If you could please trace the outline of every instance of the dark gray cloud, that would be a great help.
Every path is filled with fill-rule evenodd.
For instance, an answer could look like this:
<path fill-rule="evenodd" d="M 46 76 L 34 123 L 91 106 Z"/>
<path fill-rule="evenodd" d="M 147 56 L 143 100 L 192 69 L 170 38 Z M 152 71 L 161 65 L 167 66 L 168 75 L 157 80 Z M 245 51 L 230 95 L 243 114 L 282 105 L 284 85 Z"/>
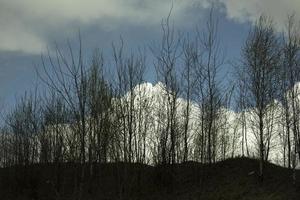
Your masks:
<path fill-rule="evenodd" d="M 161 19 L 166 17 L 173 3 L 173 11 L 172 16 L 177 25 L 187 26 L 193 20 L 189 17 L 197 12 L 189 12 L 197 7 L 198 11 L 197 15 L 201 14 L 202 8 L 207 8 L 211 2 L 218 1 L 224 10 L 228 18 L 236 20 L 240 22 L 251 21 L 255 21 L 258 16 L 263 13 L 272 17 L 279 27 L 283 26 L 287 14 L 295 11 L 296 15 L 300 10 L 300 1 L 298 0 L 229 0 L 53 0 L 49 1 L 31 0 L 0 0 L 0 51 L 21 51 L 26 53 L 37 54 L 46 49 L 55 39 L 55 41 L 73 37 L 74 31 L 80 28 L 83 32 L 85 27 L 90 27 L 90 25 L 98 26 L 107 32 L 119 31 L 120 26 L 154 26 L 160 23 Z"/>
<path fill-rule="evenodd" d="M 46 49 L 49 44 L 49 39 L 53 39 L 53 35 L 55 36 L 60 35 L 58 40 L 61 38 L 68 37 L 74 33 L 74 29 L 79 28 L 87 27 L 92 24 L 99 26 L 104 30 L 111 31 L 118 31 L 120 25 L 137 26 L 152 26 L 160 23 L 161 19 L 167 16 L 173 2 L 173 8 L 172 15 L 174 20 L 179 24 L 184 24 L 186 20 L 188 10 L 195 7 L 204 7 L 202 1 L 190 0 L 53 0 L 49 1 L 31 0 L 25 0 L 21 1 L 17 0 L 0 0 L 0 50 L 7 51 L 21 51 L 33 54 L 38 54 Z"/>
<path fill-rule="evenodd" d="M 37 77 L 35 71 L 35 67 L 34 63 L 36 63 L 40 60 L 40 56 L 36 56 L 20 52 L 8 52 L 0 51 L 0 108 L 2 112 L 3 106 L 8 108 L 14 103 L 17 96 L 24 93 L 24 91 L 29 90 L 35 86 L 37 81 Z"/>
<path fill-rule="evenodd" d="M 219 0 L 223 5 L 228 18 L 236 20 L 240 22 L 250 21 L 251 22 L 255 22 L 260 15 L 266 15 L 273 18 L 274 21 L 280 32 L 286 23 L 288 13 L 289 14 L 295 13 L 296 19 L 300 20 L 300 0 Z"/>

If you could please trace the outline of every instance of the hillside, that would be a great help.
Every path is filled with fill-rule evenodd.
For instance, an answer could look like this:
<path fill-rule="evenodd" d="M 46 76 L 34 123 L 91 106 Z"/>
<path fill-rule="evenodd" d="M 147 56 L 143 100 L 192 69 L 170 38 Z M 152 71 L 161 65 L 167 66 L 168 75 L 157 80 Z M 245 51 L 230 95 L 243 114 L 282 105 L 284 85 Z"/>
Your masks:
<path fill-rule="evenodd" d="M 0 193 L 1 199 L 66 199 L 78 199 L 81 195 L 81 199 L 148 199 L 203 199 L 207 200 L 222 199 L 247 199 L 251 200 L 266 199 L 299 199 L 300 196 L 299 189 L 292 184 L 292 173 L 286 169 L 267 163 L 264 183 L 260 184 L 255 172 L 258 168 L 258 161 L 246 158 L 239 158 L 223 161 L 210 166 L 201 164 L 194 162 L 190 162 L 168 166 L 152 166 L 137 164 L 114 163 L 95 165 L 91 168 L 85 167 L 83 182 L 80 182 L 80 166 L 75 164 L 45 165 L 40 164 L 26 167 L 17 167 L 0 169 Z M 296 176 L 300 176 L 299 170 Z"/>

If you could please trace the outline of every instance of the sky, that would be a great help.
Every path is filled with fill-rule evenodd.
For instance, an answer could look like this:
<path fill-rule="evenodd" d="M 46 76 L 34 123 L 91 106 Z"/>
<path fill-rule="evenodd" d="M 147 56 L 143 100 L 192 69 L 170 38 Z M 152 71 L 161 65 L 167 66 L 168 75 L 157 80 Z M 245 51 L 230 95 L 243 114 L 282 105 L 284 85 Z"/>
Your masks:
<path fill-rule="evenodd" d="M 150 45 L 161 37 L 161 20 L 167 16 L 173 4 L 171 19 L 176 30 L 187 32 L 193 31 L 196 25 L 201 28 L 207 19 L 209 10 L 212 0 L 42 0 L 0 0 L 0 105 L 9 105 L 20 95 L 34 86 L 37 82 L 36 69 L 41 68 L 41 55 L 53 51 L 56 44 L 63 48 L 68 40 L 75 45 L 78 40 L 78 33 L 80 29 L 84 52 L 88 52 L 97 48 L 108 54 L 111 52 L 111 43 L 118 41 L 121 35 L 129 51 L 138 47 Z M 216 14 L 219 19 L 220 41 L 225 50 L 228 60 L 238 60 L 240 51 L 250 27 L 261 14 L 272 17 L 279 32 L 283 29 L 286 18 L 289 13 L 295 12 L 296 18 L 300 20 L 300 0 L 213 0 L 216 8 Z M 150 68 L 146 77 L 150 81 L 154 81 L 153 72 Z M 229 64 L 224 70 L 224 77 L 230 70 Z"/>

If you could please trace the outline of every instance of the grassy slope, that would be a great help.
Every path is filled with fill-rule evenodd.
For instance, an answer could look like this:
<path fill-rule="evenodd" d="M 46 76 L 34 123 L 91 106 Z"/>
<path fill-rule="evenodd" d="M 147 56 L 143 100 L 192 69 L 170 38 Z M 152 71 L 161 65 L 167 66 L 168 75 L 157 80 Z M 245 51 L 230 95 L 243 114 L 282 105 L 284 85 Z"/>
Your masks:
<path fill-rule="evenodd" d="M 264 184 L 259 184 L 257 175 L 258 161 L 245 158 L 238 159 L 232 159 L 217 163 L 210 166 L 204 166 L 198 163 L 190 162 L 173 166 L 160 166 L 154 167 L 136 164 L 123 164 L 125 163 L 98 165 L 93 167 L 93 169 L 86 167 L 85 175 L 93 172 L 92 176 L 87 176 L 81 185 L 79 181 L 80 175 L 80 171 L 79 166 L 69 164 L 65 164 L 60 166 L 46 165 L 35 165 L 28 168 L 12 168 L 0 170 L 0 199 L 74 199 L 80 195 L 84 198 L 81 199 L 173 199 L 202 199 L 206 200 L 221 199 L 247 199 L 252 200 L 267 199 L 280 199 L 285 200 L 294 199 L 300 200 L 300 195 L 299 191 L 292 183 L 292 173 L 286 169 L 270 164 L 266 164 L 266 170 Z M 83 189 L 81 195 L 80 193 L 80 185 Z M 300 174 L 298 170 L 297 172 L 300 180 Z"/>

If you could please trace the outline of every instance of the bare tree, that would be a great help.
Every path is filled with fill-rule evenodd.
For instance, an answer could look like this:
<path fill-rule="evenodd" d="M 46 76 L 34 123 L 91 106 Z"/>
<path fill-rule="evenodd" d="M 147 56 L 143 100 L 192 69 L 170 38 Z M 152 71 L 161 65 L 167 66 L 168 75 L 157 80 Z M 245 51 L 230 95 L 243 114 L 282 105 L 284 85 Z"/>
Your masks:
<path fill-rule="evenodd" d="M 183 160 L 185 163 L 188 159 L 189 151 L 189 142 L 190 132 L 191 132 L 189 128 L 190 126 L 191 110 L 191 105 L 192 97 L 194 93 L 194 89 L 193 88 L 195 85 L 195 76 L 193 76 L 193 72 L 195 69 L 198 61 L 198 57 L 197 44 L 193 43 L 196 41 L 191 41 L 189 37 L 187 37 L 184 42 L 183 45 L 183 57 L 184 65 L 182 75 L 182 92 L 184 96 L 186 103 L 184 110 L 183 117 L 184 115 L 184 122 L 183 127 L 184 125 L 183 136 L 184 149 L 183 152 Z"/>
<path fill-rule="evenodd" d="M 110 86 L 104 78 L 104 61 L 103 56 L 98 50 L 94 52 L 92 60 L 91 66 L 88 73 L 88 100 L 87 98 L 89 121 L 89 143 L 90 145 L 88 150 L 89 154 L 89 162 L 99 162 L 104 163 L 108 161 L 108 157 L 109 147 L 111 139 L 112 133 L 111 128 L 113 121 L 111 117 L 111 113 L 113 112 L 112 97 L 112 91 Z"/>
<path fill-rule="evenodd" d="M 78 140 L 76 143 L 79 147 L 78 152 L 76 146 L 74 147 L 76 159 L 72 160 L 80 163 L 79 167 L 80 171 L 80 175 L 79 179 L 75 184 L 77 188 L 74 189 L 75 193 L 74 195 L 80 199 L 83 191 L 83 179 L 85 175 L 86 151 L 88 146 L 86 138 L 89 136 L 87 126 L 88 128 L 88 119 L 87 121 L 88 113 L 87 105 L 88 95 L 88 86 L 87 69 L 88 67 L 84 60 L 84 57 L 82 51 L 82 44 L 80 34 L 79 37 L 79 45 L 77 55 L 69 42 L 67 46 L 69 55 L 65 54 L 62 50 L 57 47 L 56 50 L 56 56 L 54 59 L 49 52 L 46 60 L 43 56 L 42 59 L 42 71 L 38 71 L 40 79 L 51 89 L 53 90 L 61 96 L 65 102 L 71 115 L 72 123 L 69 122 L 70 128 L 75 135 L 72 139 L 73 141 Z"/>
<path fill-rule="evenodd" d="M 72 48 L 70 43 L 68 43 L 69 54 L 70 60 L 68 58 L 60 49 L 56 48 L 56 58 L 54 59 L 51 57 L 49 52 L 48 59 L 47 63 L 42 56 L 43 69 L 43 73 L 44 74 L 40 73 L 40 77 L 43 82 L 51 89 L 57 92 L 64 100 L 72 113 L 73 116 L 76 121 L 76 123 L 78 130 L 78 136 L 80 139 L 80 156 L 79 160 L 82 164 L 86 162 L 86 140 L 85 140 L 87 133 L 87 119 L 86 121 L 87 113 L 87 79 L 86 66 L 84 63 L 82 52 L 81 39 L 80 40 L 78 55 L 75 56 Z"/>
<path fill-rule="evenodd" d="M 161 151 L 161 163 L 175 163 L 177 158 L 176 151 L 177 138 L 178 134 L 178 129 L 176 120 L 177 108 L 177 99 L 179 95 L 179 86 L 178 69 L 177 71 L 178 64 L 178 60 L 181 54 L 180 48 L 181 40 L 181 36 L 176 34 L 173 27 L 170 23 L 171 10 L 167 18 L 162 21 L 162 29 L 163 33 L 162 37 L 161 46 L 159 49 L 151 49 L 156 59 L 155 66 L 158 81 L 163 83 L 162 89 L 164 94 L 163 94 L 166 98 L 165 106 L 166 112 L 166 125 L 163 129 L 161 133 L 160 143 Z M 170 143 L 170 148 L 168 148 L 168 143 Z"/>
<path fill-rule="evenodd" d="M 264 143 L 265 139 L 265 128 L 266 130 L 265 118 L 267 114 L 268 105 L 273 101 L 276 96 L 277 88 L 276 72 L 278 72 L 278 66 L 280 57 L 279 44 L 272 22 L 268 17 L 261 16 L 253 28 L 250 32 L 244 47 L 242 50 L 242 66 L 245 70 L 246 76 L 244 83 L 248 91 L 246 96 L 247 106 L 253 108 L 253 112 L 258 130 L 258 137 L 260 165 L 260 180 L 263 181 L 263 164 L 266 151 L 266 147 Z"/>
<path fill-rule="evenodd" d="M 246 79 L 246 73 L 245 69 L 241 69 L 241 71 L 236 65 L 237 78 L 236 76 L 237 86 L 237 91 L 238 95 L 236 100 L 237 102 L 237 109 L 239 113 L 238 122 L 241 127 L 241 146 L 242 156 L 244 156 L 246 150 L 246 154 L 249 158 L 249 155 L 250 157 L 248 144 L 247 119 L 247 112 L 249 108 L 247 106 L 247 101 L 246 97 L 248 90 L 247 92 Z"/>
<path fill-rule="evenodd" d="M 124 57 L 123 47 L 123 40 L 121 40 L 121 46 L 118 50 L 113 44 L 113 55 L 117 73 L 117 77 L 116 90 L 118 95 L 117 112 L 120 128 L 120 132 L 123 136 L 123 157 L 124 161 L 132 162 L 137 160 L 136 152 L 134 152 L 134 139 L 136 139 L 138 133 L 137 132 L 141 124 L 138 123 L 138 118 L 139 116 L 136 108 L 139 103 L 143 101 L 139 95 L 139 89 L 135 90 L 135 87 L 143 83 L 144 79 L 144 73 L 146 68 L 145 61 L 145 55 L 141 52 L 137 55 L 132 54 L 128 57 Z"/>
<path fill-rule="evenodd" d="M 220 92 L 220 81 L 218 81 L 218 73 L 219 69 L 223 66 L 224 62 L 224 57 L 221 50 L 218 37 L 218 20 L 214 18 L 214 8 L 212 8 L 209 15 L 209 18 L 206 24 L 206 29 L 202 32 L 198 32 L 199 40 L 200 44 L 200 57 L 199 57 L 197 74 L 199 78 L 200 98 L 201 119 L 202 134 L 206 135 L 206 142 L 202 141 L 203 145 L 207 144 L 206 147 L 206 155 L 207 153 L 206 161 L 210 164 L 216 160 L 218 129 L 217 123 L 220 116 L 220 109 L 223 105 L 223 98 Z"/>
<path fill-rule="evenodd" d="M 28 94 L 26 92 L 14 109 L 8 116 L 6 122 L 10 128 L 13 135 L 14 160 L 14 164 L 19 165 L 23 165 L 27 166 L 31 164 L 35 163 L 39 161 L 38 152 L 38 137 L 40 132 L 41 124 L 40 107 L 39 102 L 40 102 L 38 98 L 37 93 L 32 93 Z"/>
<path fill-rule="evenodd" d="M 284 44 L 283 49 L 284 57 L 282 65 L 282 74 L 281 72 L 282 80 L 282 87 L 283 91 L 285 91 L 282 95 L 282 103 L 284 107 L 285 114 L 286 128 L 287 145 L 288 151 L 288 167 L 291 168 L 291 151 L 292 145 L 290 132 L 292 129 L 295 141 L 294 142 L 295 151 L 299 144 L 299 129 L 298 124 L 299 118 L 297 110 L 298 90 L 297 88 L 294 88 L 296 83 L 300 80 L 299 67 L 300 67 L 299 62 L 300 43 L 299 32 L 299 28 L 295 21 L 295 16 L 291 14 L 288 18 L 285 32 L 284 37 Z M 299 157 L 300 159 L 300 153 L 298 152 Z"/>

